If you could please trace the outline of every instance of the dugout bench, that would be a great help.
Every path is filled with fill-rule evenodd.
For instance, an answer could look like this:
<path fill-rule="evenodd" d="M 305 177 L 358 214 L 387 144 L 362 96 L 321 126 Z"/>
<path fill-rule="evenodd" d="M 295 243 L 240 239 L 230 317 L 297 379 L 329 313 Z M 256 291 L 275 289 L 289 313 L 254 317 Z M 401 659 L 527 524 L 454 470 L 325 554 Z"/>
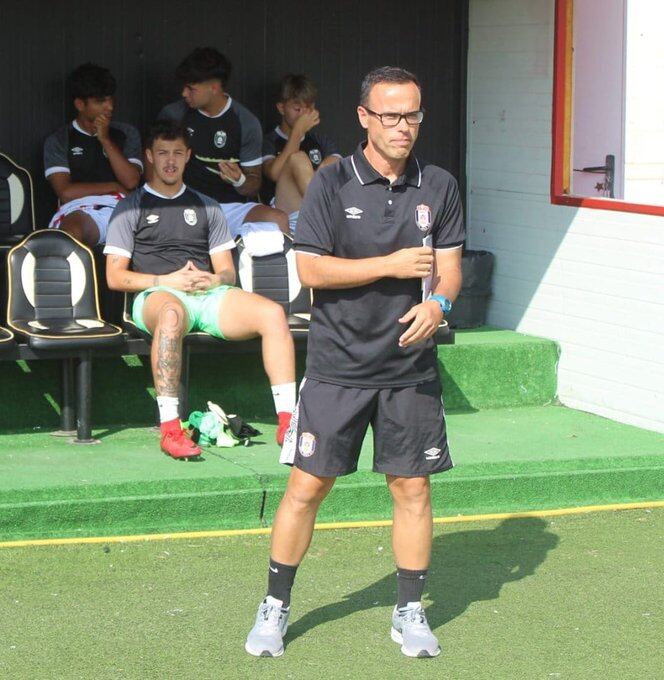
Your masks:
<path fill-rule="evenodd" d="M 7 270 L 8 287 L 0 286 L 0 298 L 9 293 L 7 307 L 7 328 L 0 326 L 0 361 L 61 360 L 61 403 L 60 430 L 54 434 L 71 437 L 75 443 L 93 443 L 91 415 L 92 397 L 92 360 L 97 357 L 150 354 L 151 338 L 133 324 L 129 312 L 130 298 L 125 296 L 120 324 L 107 322 L 99 312 L 99 287 L 93 251 L 58 229 L 34 231 L 32 183 L 29 173 L 0 153 L 0 262 Z M 251 258 L 240 239 L 233 253 L 240 286 L 245 290 L 262 294 L 281 305 L 286 313 L 296 349 L 306 349 L 312 291 L 301 286 L 297 277 L 292 239 L 286 238 L 283 253 Z M 187 334 L 183 343 L 182 369 L 179 388 L 180 418 L 187 418 L 191 354 L 202 353 L 232 354 L 260 352 L 260 339 L 229 343 L 203 333 Z M 434 337 L 437 344 L 454 344 L 454 334 L 444 321 Z M 113 294 L 102 279 L 101 289 L 107 302 Z M 116 306 L 104 304 L 105 310 Z"/>

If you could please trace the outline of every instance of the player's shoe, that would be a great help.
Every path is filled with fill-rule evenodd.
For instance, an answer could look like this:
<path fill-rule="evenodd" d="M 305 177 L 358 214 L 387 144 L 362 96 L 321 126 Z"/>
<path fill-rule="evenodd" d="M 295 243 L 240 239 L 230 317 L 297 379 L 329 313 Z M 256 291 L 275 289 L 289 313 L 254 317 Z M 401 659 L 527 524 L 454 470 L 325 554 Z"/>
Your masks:
<path fill-rule="evenodd" d="M 278 445 L 281 446 L 283 445 L 285 436 L 290 426 L 292 417 L 292 412 L 278 412 L 278 426 L 276 434 L 276 440 Z"/>
<path fill-rule="evenodd" d="M 179 420 L 161 424 L 161 448 L 163 452 L 172 457 L 178 459 L 185 459 L 194 458 L 200 455 L 202 451 L 194 442 L 185 435 L 180 426 Z"/>
<path fill-rule="evenodd" d="M 427 621 L 425 613 L 421 606 L 420 602 L 409 602 L 406 606 L 400 609 L 395 606 L 392 617 L 391 639 L 401 645 L 401 650 L 404 655 L 411 657 L 421 657 L 425 658 L 437 656 L 441 651 L 438 640 L 432 632 Z"/>
<path fill-rule="evenodd" d="M 261 657 L 280 657 L 284 652 L 283 640 L 288 626 L 288 620 L 290 608 L 283 608 L 281 601 L 268 595 L 259 607 L 255 623 L 248 635 L 245 645 L 245 649 L 250 655 Z"/>

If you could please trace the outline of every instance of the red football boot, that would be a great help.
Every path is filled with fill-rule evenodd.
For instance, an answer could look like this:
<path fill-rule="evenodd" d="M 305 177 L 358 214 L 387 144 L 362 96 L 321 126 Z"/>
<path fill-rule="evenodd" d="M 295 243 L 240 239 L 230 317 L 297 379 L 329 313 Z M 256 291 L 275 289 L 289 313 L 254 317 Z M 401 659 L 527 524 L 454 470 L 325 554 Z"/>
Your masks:
<path fill-rule="evenodd" d="M 185 459 L 194 458 L 198 456 L 202 453 L 201 449 L 190 439 L 185 434 L 181 428 L 179 419 L 175 419 L 161 424 L 161 448 L 163 452 L 172 457 L 178 459 Z"/>
<path fill-rule="evenodd" d="M 278 445 L 282 447 L 286 433 L 289 429 L 292 417 L 292 412 L 278 412 L 278 426 L 276 434 L 276 440 Z"/>

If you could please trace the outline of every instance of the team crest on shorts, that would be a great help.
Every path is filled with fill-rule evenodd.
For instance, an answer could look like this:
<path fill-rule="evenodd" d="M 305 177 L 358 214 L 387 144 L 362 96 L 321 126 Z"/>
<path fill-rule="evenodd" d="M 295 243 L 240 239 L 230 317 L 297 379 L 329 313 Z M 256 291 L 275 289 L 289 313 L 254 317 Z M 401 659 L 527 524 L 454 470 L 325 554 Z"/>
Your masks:
<path fill-rule="evenodd" d="M 431 210 L 429 206 L 425 204 L 421 204 L 416 207 L 416 223 L 418 227 L 421 231 L 427 231 L 431 224 Z"/>
<path fill-rule="evenodd" d="M 304 457 L 311 457 L 315 453 L 316 445 L 316 438 L 314 434 L 307 432 L 303 432 L 300 436 L 298 446 L 299 453 Z"/>
<path fill-rule="evenodd" d="M 216 147 L 221 148 L 225 146 L 227 139 L 227 134 L 224 130 L 220 130 L 215 133 L 214 138 L 214 143 Z"/>
<path fill-rule="evenodd" d="M 322 155 L 320 150 L 318 149 L 312 149 L 309 151 L 309 155 L 311 162 L 315 165 L 317 165 L 321 163 L 322 159 Z"/>
<path fill-rule="evenodd" d="M 183 212 L 184 220 L 189 226 L 193 226 L 197 224 L 197 217 L 196 213 L 194 209 L 185 209 Z"/>

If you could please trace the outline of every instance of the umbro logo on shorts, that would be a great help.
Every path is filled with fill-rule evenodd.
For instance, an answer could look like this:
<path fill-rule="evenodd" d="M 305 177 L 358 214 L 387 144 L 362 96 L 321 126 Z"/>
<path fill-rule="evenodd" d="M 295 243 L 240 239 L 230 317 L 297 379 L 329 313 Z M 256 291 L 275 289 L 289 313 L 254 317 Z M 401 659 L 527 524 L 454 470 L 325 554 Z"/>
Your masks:
<path fill-rule="evenodd" d="M 363 210 L 356 207 L 351 207 L 345 209 L 347 219 L 361 219 L 361 215 L 363 212 Z"/>
<path fill-rule="evenodd" d="M 424 452 L 426 460 L 434 460 L 440 458 L 441 450 L 441 449 L 434 447 L 432 447 Z"/>

